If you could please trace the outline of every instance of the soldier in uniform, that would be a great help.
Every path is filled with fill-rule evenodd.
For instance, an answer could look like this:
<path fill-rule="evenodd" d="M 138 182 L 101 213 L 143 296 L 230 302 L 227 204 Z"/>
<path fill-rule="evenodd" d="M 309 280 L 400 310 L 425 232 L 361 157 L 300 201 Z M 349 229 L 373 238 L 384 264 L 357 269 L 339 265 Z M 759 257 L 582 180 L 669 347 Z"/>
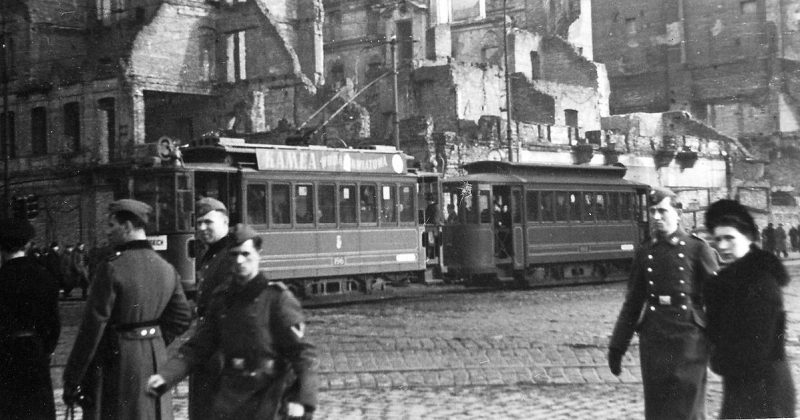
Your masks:
<path fill-rule="evenodd" d="M 199 322 L 203 322 L 208 307 L 211 299 L 213 290 L 225 280 L 228 267 L 227 261 L 229 244 L 229 219 L 226 206 L 221 202 L 213 198 L 206 197 L 199 200 L 196 204 L 196 212 L 198 216 L 196 223 L 198 239 L 204 244 L 205 250 L 197 262 L 196 278 L 198 283 L 197 312 L 200 318 Z M 189 380 L 189 419 L 202 419 L 206 417 L 210 409 L 211 399 L 220 374 L 220 367 L 211 359 L 207 364 L 199 366 L 194 370 Z"/>
<path fill-rule="evenodd" d="M 60 325 L 58 304 L 59 286 L 52 274 L 31 256 L 25 256 L 35 234 L 33 226 L 25 219 L 9 219 L 0 222 L 0 255 L 2 259 L 0 270 L 0 418 L 8 420 L 56 419 L 50 368 L 50 358 L 56 347 L 60 331 Z"/>
<path fill-rule="evenodd" d="M 107 231 L 109 244 L 115 247 L 115 252 L 101 264 L 88 296 L 82 322 L 63 374 L 64 400 L 68 406 L 80 401 L 92 403 L 82 405 L 84 419 L 172 419 L 172 402 L 169 394 L 156 398 L 149 398 L 145 392 L 147 379 L 167 360 L 166 344 L 187 330 L 191 321 L 191 311 L 183 291 L 177 271 L 153 250 L 146 238 L 145 227 L 152 209 L 146 204 L 129 198 L 110 203 Z"/>
<path fill-rule="evenodd" d="M 315 360 L 314 348 L 305 337 L 304 315 L 299 302 L 283 283 L 268 281 L 259 271 L 261 239 L 249 226 L 238 224 L 231 234 L 232 244 L 229 253 L 232 264 L 231 280 L 216 288 L 205 319 L 196 332 L 162 368 L 148 382 L 151 393 L 160 394 L 176 384 L 191 371 L 211 358 L 220 357 L 223 367 L 219 385 L 212 399 L 212 409 L 203 417 L 209 419 L 274 419 L 278 414 L 291 418 L 310 419 L 316 407 L 317 393 L 317 377 L 312 368 Z"/>
<path fill-rule="evenodd" d="M 645 398 L 645 418 L 650 419 L 704 419 L 705 390 L 708 353 L 702 292 L 705 281 L 717 273 L 717 259 L 709 245 L 699 237 L 686 233 L 679 225 L 681 206 L 674 193 L 666 189 L 656 188 L 651 191 L 648 199 L 650 219 L 654 226 L 655 236 L 641 245 L 634 258 L 625 299 L 610 341 L 608 357 L 609 366 L 613 374 L 620 375 L 621 361 L 635 331 L 639 333 L 641 367 Z"/>

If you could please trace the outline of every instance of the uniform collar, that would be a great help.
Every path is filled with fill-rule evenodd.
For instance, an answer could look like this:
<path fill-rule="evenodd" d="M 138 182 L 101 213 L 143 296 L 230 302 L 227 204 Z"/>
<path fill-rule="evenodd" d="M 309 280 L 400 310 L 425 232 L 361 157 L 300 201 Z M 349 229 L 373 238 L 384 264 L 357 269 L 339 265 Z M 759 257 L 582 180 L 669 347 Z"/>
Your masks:
<path fill-rule="evenodd" d="M 674 246 L 681 245 L 685 244 L 685 239 L 687 235 L 685 231 L 684 232 L 680 226 L 675 231 L 670 234 L 666 235 L 657 234 L 652 240 L 652 244 L 659 243 L 664 243 L 669 244 Z"/>
<path fill-rule="evenodd" d="M 218 253 L 227 247 L 230 241 L 230 237 L 231 236 L 227 235 L 221 239 L 213 244 L 209 245 L 207 250 L 202 257 L 201 261 L 209 260 Z"/>
<path fill-rule="evenodd" d="M 117 246 L 115 249 L 116 251 L 121 252 L 126 250 L 143 249 L 153 249 L 148 240 L 133 240 Z"/>

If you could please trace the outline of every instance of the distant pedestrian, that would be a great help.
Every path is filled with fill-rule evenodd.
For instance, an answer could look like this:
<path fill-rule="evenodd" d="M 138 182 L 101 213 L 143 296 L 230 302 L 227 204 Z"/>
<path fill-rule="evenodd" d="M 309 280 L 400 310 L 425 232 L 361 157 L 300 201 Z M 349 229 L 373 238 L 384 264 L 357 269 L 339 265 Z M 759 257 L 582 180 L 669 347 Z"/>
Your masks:
<path fill-rule="evenodd" d="M 60 332 L 58 304 L 58 285 L 52 275 L 38 262 L 26 254 L 31 240 L 35 235 L 34 228 L 26 219 L 0 221 L 0 256 L 3 262 L 0 272 L 0 418 L 5 420 L 56 419 L 53 390 L 50 372 L 50 357 L 55 350 Z"/>
<path fill-rule="evenodd" d="M 782 223 L 779 223 L 777 228 L 775 231 L 775 254 L 780 257 L 782 253 L 784 257 L 788 257 L 787 246 L 787 234 L 784 228 Z"/>
<path fill-rule="evenodd" d="M 800 233 L 796 227 L 790 225 L 791 227 L 788 233 L 790 241 L 791 250 L 794 252 L 798 252 L 798 242 L 800 239 Z"/>
<path fill-rule="evenodd" d="M 429 225 L 442 226 L 444 223 L 444 219 L 437 199 L 435 194 L 431 193 L 425 193 L 427 205 L 425 211 L 425 216 L 424 223 Z"/>
<path fill-rule="evenodd" d="M 708 322 L 707 329 L 712 346 L 711 369 L 723 378 L 723 400 L 719 418 L 774 418 L 795 417 L 796 396 L 790 368 L 785 352 L 786 316 L 781 288 L 788 284 L 790 277 L 779 259 L 771 253 L 759 249 L 752 244 L 757 235 L 753 218 L 741 204 L 732 200 L 720 200 L 710 206 L 706 214 L 706 224 L 714 233 L 719 250 L 728 263 L 717 276 L 706 283 L 705 293 Z"/>
<path fill-rule="evenodd" d="M 219 384 L 212 396 L 211 409 L 203 418 L 212 420 L 233 419 L 311 419 L 317 404 L 317 379 L 314 369 L 316 358 L 313 346 L 306 336 L 304 315 L 300 303 L 283 283 L 269 281 L 259 272 L 262 240 L 250 227 L 239 224 L 231 234 L 233 239 L 229 252 L 232 264 L 232 279 L 217 288 L 206 317 L 195 333 L 147 384 L 151 392 L 160 393 L 173 386 L 194 369 L 213 360 L 220 360 L 223 367 Z"/>
<path fill-rule="evenodd" d="M 63 282 L 62 285 L 64 297 L 71 297 L 71 292 L 77 284 L 77 279 L 73 267 L 73 253 L 74 247 L 70 243 L 64 246 L 60 255 L 60 270 Z"/>
<path fill-rule="evenodd" d="M 172 403 L 170 394 L 157 398 L 148 397 L 145 393 L 147 379 L 167 360 L 166 344 L 188 329 L 191 319 L 190 308 L 183 292 L 177 270 L 154 251 L 147 240 L 145 228 L 152 210 L 149 205 L 135 200 L 124 199 L 110 203 L 107 230 L 108 242 L 115 247 L 115 253 L 102 263 L 89 293 L 83 318 L 73 347 L 63 373 L 64 401 L 68 406 L 79 402 L 82 394 L 89 403 L 83 406 L 84 418 L 126 420 L 172 419 Z"/>
<path fill-rule="evenodd" d="M 776 232 L 773 223 L 769 222 L 767 226 L 762 232 L 762 246 L 764 250 L 771 253 L 775 253 L 776 247 Z"/>
<path fill-rule="evenodd" d="M 717 258 L 708 244 L 698 237 L 688 234 L 680 227 L 681 205 L 672 191 L 656 187 L 648 196 L 648 211 L 656 235 L 641 245 L 636 253 L 628 283 L 627 293 L 610 341 L 608 359 L 610 370 L 615 375 L 620 375 L 622 358 L 628 347 L 634 331 L 639 333 L 641 371 L 644 389 L 645 419 L 703 419 L 705 415 L 705 392 L 708 355 L 707 342 L 704 331 L 705 317 L 703 310 L 703 285 L 717 270 Z"/>
<path fill-rule="evenodd" d="M 60 289 L 64 289 L 64 281 L 61 269 L 61 249 L 58 241 L 53 241 L 45 252 L 42 258 L 43 263 L 45 267 L 52 275 L 57 282 Z"/>
<path fill-rule="evenodd" d="M 89 283 L 88 256 L 85 246 L 81 241 L 75 247 L 72 254 L 72 258 L 71 269 L 76 280 L 76 284 L 81 290 L 81 297 L 86 299 Z"/>

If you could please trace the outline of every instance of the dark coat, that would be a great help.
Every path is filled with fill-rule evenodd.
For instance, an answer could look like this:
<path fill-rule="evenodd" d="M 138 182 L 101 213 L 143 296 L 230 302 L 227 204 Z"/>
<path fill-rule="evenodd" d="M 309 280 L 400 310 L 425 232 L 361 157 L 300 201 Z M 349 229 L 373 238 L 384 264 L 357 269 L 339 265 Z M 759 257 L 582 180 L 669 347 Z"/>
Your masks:
<path fill-rule="evenodd" d="M 640 356 L 645 397 L 645 415 L 647 419 L 695 419 L 704 417 L 706 370 L 708 356 L 707 341 L 704 334 L 705 318 L 703 310 L 703 286 L 706 280 L 715 274 L 718 267 L 716 256 L 708 244 L 697 236 L 687 234 L 680 229 L 666 238 L 650 240 L 642 244 L 635 255 L 625 300 L 614 329 L 609 347 L 623 352 L 627 350 L 634 331 L 638 331 L 640 338 Z"/>
<path fill-rule="evenodd" d="M 197 322 L 204 322 L 203 318 L 208 310 L 213 295 L 213 291 L 225 281 L 227 272 L 229 268 L 227 252 L 230 247 L 230 240 L 228 236 L 209 246 L 197 262 L 196 278 L 198 283 L 197 308 L 198 315 L 202 318 Z M 220 373 L 219 368 L 214 362 L 198 366 L 193 372 L 189 381 L 189 418 L 194 420 L 203 418 L 210 412 Z"/>
<path fill-rule="evenodd" d="M 166 343 L 187 330 L 191 321 L 191 313 L 176 270 L 153 250 L 147 241 L 132 241 L 122 246 L 98 268 L 98 274 L 90 289 L 82 322 L 64 372 L 65 390 L 81 382 L 92 388 L 88 392 L 95 401 L 93 409 L 84 413 L 84 418 L 121 419 L 139 420 L 172 418 L 171 394 L 166 394 L 158 400 L 145 394 L 147 380 L 167 360 Z"/>
<path fill-rule="evenodd" d="M 724 418 L 746 418 L 795 417 L 795 393 L 785 352 L 785 337 L 786 319 L 781 288 L 790 282 L 789 276 L 779 259 L 775 255 L 754 246 L 745 256 L 722 269 L 717 277 L 709 281 L 706 286 L 706 299 L 708 322 L 708 335 L 712 344 L 711 369 L 723 377 L 724 387 L 724 399 L 720 415 Z"/>
<path fill-rule="evenodd" d="M 55 350 L 60 332 L 58 305 L 59 288 L 55 278 L 31 256 L 7 260 L 0 269 L 0 419 L 55 419 L 55 409 L 50 371 L 50 356 Z"/>
<path fill-rule="evenodd" d="M 213 407 L 207 419 L 274 419 L 284 400 L 301 404 L 308 410 L 315 410 L 317 402 L 317 377 L 312 367 L 316 358 L 313 345 L 304 337 L 304 315 L 300 304 L 283 283 L 270 283 L 260 274 L 244 285 L 228 283 L 217 289 L 205 321 L 199 327 L 196 333 L 160 371 L 169 386 L 173 386 L 195 367 L 214 359 L 219 360 L 223 368 L 219 386 L 213 398 Z"/>

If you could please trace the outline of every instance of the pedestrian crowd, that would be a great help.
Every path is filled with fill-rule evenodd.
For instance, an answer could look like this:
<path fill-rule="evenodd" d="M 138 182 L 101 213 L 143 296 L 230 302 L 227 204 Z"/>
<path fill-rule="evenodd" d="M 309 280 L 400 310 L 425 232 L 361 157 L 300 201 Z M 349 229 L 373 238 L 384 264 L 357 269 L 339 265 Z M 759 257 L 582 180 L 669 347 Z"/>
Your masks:
<path fill-rule="evenodd" d="M 796 394 L 785 350 L 786 316 L 781 288 L 787 285 L 790 279 L 778 255 L 785 250 L 786 233 L 780 224 L 776 230 L 770 223 L 761 236 L 752 217 L 744 206 L 733 200 L 721 200 L 712 204 L 706 212 L 705 223 L 714 248 L 698 235 L 687 233 L 680 225 L 682 206 L 673 191 L 657 188 L 652 190 L 648 198 L 648 212 L 655 235 L 639 247 L 635 255 L 624 302 L 609 342 L 608 365 L 614 376 L 622 372 L 621 362 L 635 332 L 639 337 L 639 353 L 644 391 L 646 419 L 705 419 L 707 368 L 720 375 L 723 381 L 723 400 L 719 418 L 791 418 L 795 416 Z M 763 249 L 756 245 L 760 238 L 763 242 Z"/>
<path fill-rule="evenodd" d="M 0 229 L 0 419 L 54 419 L 55 412 L 49 366 L 60 332 L 58 309 L 59 288 L 67 296 L 75 286 L 85 289 L 86 308 L 63 373 L 63 398 L 70 415 L 78 405 L 85 419 L 172 419 L 173 412 L 170 388 L 189 376 L 189 419 L 312 419 L 317 403 L 316 352 L 306 333 L 305 316 L 298 300 L 283 283 L 268 280 L 260 271 L 262 239 L 249 225 L 230 225 L 226 204 L 212 198 L 203 198 L 196 203 L 196 234 L 204 249 L 196 259 L 197 305 L 194 315 L 183 290 L 177 270 L 152 249 L 145 230 L 153 208 L 131 198 L 115 201 L 109 206 L 106 233 L 110 251 L 87 252 L 82 244 L 61 251 L 56 242 L 45 252 L 32 251 L 33 228 L 28 221 L 2 220 Z M 705 228 L 709 241 L 681 227 L 681 204 L 675 192 L 655 187 L 648 196 L 648 212 L 653 235 L 636 249 L 625 298 L 609 342 L 608 365 L 614 376 L 622 372 L 622 361 L 634 334 L 638 334 L 646 419 L 705 419 L 707 368 L 722 376 L 724 392 L 720 418 L 778 418 L 795 416 L 796 395 L 785 350 L 786 318 L 782 289 L 790 280 L 779 254 L 786 255 L 786 240 L 796 249 L 799 229 L 768 226 L 761 233 L 745 207 L 733 200 L 717 200 L 706 211 Z M 168 358 L 167 346 L 188 330 L 194 318 L 195 330 Z"/>

